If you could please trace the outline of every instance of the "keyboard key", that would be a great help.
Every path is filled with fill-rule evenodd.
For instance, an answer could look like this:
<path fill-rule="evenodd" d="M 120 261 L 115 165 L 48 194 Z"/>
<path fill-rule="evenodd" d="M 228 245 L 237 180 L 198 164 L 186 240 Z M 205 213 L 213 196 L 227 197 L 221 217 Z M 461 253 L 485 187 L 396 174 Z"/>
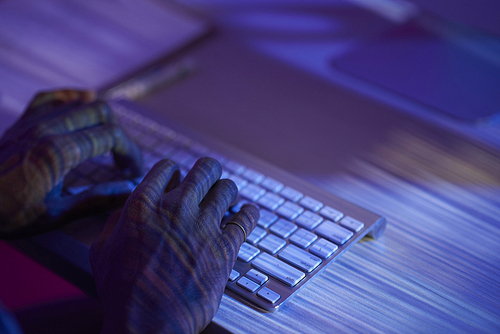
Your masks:
<path fill-rule="evenodd" d="M 282 190 L 284 186 L 282 182 L 276 181 L 276 180 L 269 177 L 267 177 L 261 182 L 261 186 L 270 191 L 277 193 Z"/>
<path fill-rule="evenodd" d="M 229 161 L 225 164 L 224 168 L 228 170 L 230 172 L 236 175 L 240 175 L 244 172 L 246 168 L 242 165 L 234 161 Z"/>
<path fill-rule="evenodd" d="M 277 221 L 278 217 L 277 215 L 264 209 L 260 209 L 260 217 L 257 223 L 257 225 L 261 227 L 266 229 L 270 226 L 275 222 Z"/>
<path fill-rule="evenodd" d="M 154 153 L 160 158 L 169 158 L 175 153 L 176 149 L 174 146 L 169 143 L 163 143 L 159 145 L 158 144 L 155 148 L 154 146 Z"/>
<path fill-rule="evenodd" d="M 361 222 L 351 217 L 347 216 L 341 220 L 339 224 L 344 227 L 354 232 L 358 232 L 364 227 L 364 223 Z"/>
<path fill-rule="evenodd" d="M 240 195 L 245 198 L 253 202 L 257 201 L 257 200 L 263 196 L 266 192 L 263 188 L 255 184 L 251 183 L 244 188 L 240 191 L 239 192 Z"/>
<path fill-rule="evenodd" d="M 208 156 L 209 150 L 207 147 L 202 145 L 198 143 L 192 143 L 194 144 L 190 147 L 190 151 L 196 156 L 199 157 L 203 157 Z"/>
<path fill-rule="evenodd" d="M 251 292 L 255 292 L 260 286 L 260 285 L 254 282 L 246 277 L 241 277 L 237 282 L 238 285 L 247 290 Z"/>
<path fill-rule="evenodd" d="M 334 223 L 329 221 L 325 221 L 317 228 L 316 228 L 315 232 L 325 238 L 339 245 L 343 245 L 346 242 L 353 236 L 352 232 Z"/>
<path fill-rule="evenodd" d="M 271 254 L 275 254 L 286 245 L 286 241 L 272 234 L 270 234 L 263 238 L 262 240 L 258 245 L 260 248 L 266 251 Z"/>
<path fill-rule="evenodd" d="M 259 199 L 257 203 L 267 209 L 271 211 L 274 211 L 281 205 L 285 202 L 284 198 L 276 194 L 269 192 L 267 192 L 264 196 Z"/>
<path fill-rule="evenodd" d="M 262 182 L 263 181 L 265 177 L 263 174 L 256 171 L 252 169 L 248 168 L 241 174 L 242 177 L 256 184 L 258 184 Z"/>
<path fill-rule="evenodd" d="M 258 226 L 256 226 L 254 230 L 252 232 L 247 238 L 246 241 L 254 245 L 256 244 L 263 238 L 267 235 L 267 233 L 265 229 L 261 228 Z"/>
<path fill-rule="evenodd" d="M 254 269 L 251 269 L 244 275 L 249 278 L 256 283 L 260 285 L 264 284 L 268 279 L 268 277 L 262 273 Z"/>
<path fill-rule="evenodd" d="M 319 212 L 320 215 L 332 221 L 337 222 L 343 217 L 343 213 L 329 206 L 324 206 Z"/>
<path fill-rule="evenodd" d="M 299 204 L 313 212 L 317 212 L 319 210 L 323 207 L 323 203 L 308 196 L 305 196 L 300 200 Z"/>
<path fill-rule="evenodd" d="M 244 242 L 240 248 L 239 252 L 238 253 L 238 259 L 244 262 L 248 262 L 250 261 L 261 252 L 260 251 L 259 249 L 245 242 Z"/>
<path fill-rule="evenodd" d="M 266 287 L 264 287 L 258 291 L 257 294 L 258 296 L 262 298 L 268 302 L 272 304 L 276 303 L 281 297 L 279 294 L 273 291 Z"/>
<path fill-rule="evenodd" d="M 306 275 L 301 271 L 266 253 L 262 253 L 252 262 L 252 266 L 253 266 L 283 283 L 291 287 L 297 285 Z"/>
<path fill-rule="evenodd" d="M 289 240 L 296 245 L 304 249 L 308 247 L 318 238 L 316 234 L 310 232 L 302 228 L 300 228 L 291 236 Z"/>
<path fill-rule="evenodd" d="M 158 156 L 148 153 L 143 153 L 143 164 L 145 169 L 148 170 L 152 168 L 160 159 Z"/>
<path fill-rule="evenodd" d="M 288 238 L 296 229 L 297 231 L 297 226 L 286 219 L 280 218 L 278 221 L 271 226 L 270 231 L 284 239 Z"/>
<path fill-rule="evenodd" d="M 232 270 L 229 277 L 229 281 L 234 281 L 240 276 L 239 272 L 235 271 L 237 270 L 232 269 Z"/>
<path fill-rule="evenodd" d="M 183 150 L 178 150 L 171 158 L 171 160 L 175 161 L 178 165 L 189 168 L 189 169 L 193 166 L 197 159 L 194 156 Z"/>
<path fill-rule="evenodd" d="M 213 158 L 219 162 L 224 167 L 227 162 L 228 161 L 227 158 L 221 155 L 216 152 L 211 152 L 208 154 L 207 155 Z"/>
<path fill-rule="evenodd" d="M 323 221 L 323 218 L 320 216 L 311 212 L 312 211 L 306 211 L 298 217 L 295 221 L 295 223 L 309 230 L 312 230 L 317 226 Z"/>
<path fill-rule="evenodd" d="M 302 193 L 292 188 L 288 187 L 285 187 L 281 190 L 280 195 L 293 202 L 298 202 L 301 198 L 302 200 L 303 195 Z"/>
<path fill-rule="evenodd" d="M 306 251 L 301 249 L 294 245 L 289 245 L 279 253 L 278 257 L 283 260 L 307 272 L 312 272 L 320 263 L 321 265 L 322 260 L 316 256 L 311 254 Z"/>
<path fill-rule="evenodd" d="M 276 213 L 285 218 L 292 221 L 293 220 L 297 218 L 304 210 L 301 206 L 295 203 L 288 201 L 287 200 L 284 204 L 279 207 L 276 211 Z"/>
<path fill-rule="evenodd" d="M 230 208 L 230 210 L 232 213 L 236 213 L 240 211 L 242 206 L 246 204 L 252 203 L 251 202 L 244 200 L 240 200 L 239 202 Z"/>
<path fill-rule="evenodd" d="M 233 174 L 229 174 L 227 177 L 227 178 L 232 180 L 236 185 L 238 189 L 238 191 L 240 191 L 248 185 L 248 181 L 238 176 Z"/>
<path fill-rule="evenodd" d="M 330 257 L 338 248 L 338 246 L 326 240 L 321 238 L 317 242 L 313 244 L 309 250 L 312 253 L 324 259 L 326 259 Z"/>

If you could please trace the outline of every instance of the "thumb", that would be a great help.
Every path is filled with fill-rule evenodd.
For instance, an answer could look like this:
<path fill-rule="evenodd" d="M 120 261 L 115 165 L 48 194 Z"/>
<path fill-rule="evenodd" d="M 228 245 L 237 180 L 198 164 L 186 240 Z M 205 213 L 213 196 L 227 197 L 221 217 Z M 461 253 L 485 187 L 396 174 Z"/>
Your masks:
<path fill-rule="evenodd" d="M 135 187 L 131 181 L 116 181 L 97 185 L 78 194 L 69 196 L 52 197 L 45 202 L 48 216 L 55 220 L 66 220 L 79 218 L 115 209 L 123 205 Z"/>

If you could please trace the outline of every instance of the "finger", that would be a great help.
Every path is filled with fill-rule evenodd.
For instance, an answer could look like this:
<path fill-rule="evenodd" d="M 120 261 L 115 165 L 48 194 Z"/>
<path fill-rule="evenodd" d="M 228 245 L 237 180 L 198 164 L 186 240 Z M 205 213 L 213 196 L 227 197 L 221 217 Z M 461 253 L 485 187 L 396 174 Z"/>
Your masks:
<path fill-rule="evenodd" d="M 49 120 L 37 119 L 35 127 L 30 135 L 36 138 L 41 138 L 48 135 L 58 134 L 62 134 L 79 130 L 98 125 L 115 122 L 113 114 L 110 107 L 104 101 L 97 101 L 90 104 L 87 104 L 71 108 L 63 108 L 59 111 L 56 112 L 59 114 Z"/>
<path fill-rule="evenodd" d="M 58 90 L 47 92 L 42 92 L 36 95 L 27 108 L 26 113 L 31 114 L 37 114 L 45 112 L 50 109 L 70 102 L 79 101 L 83 103 L 88 103 L 93 101 L 97 98 L 95 92 L 86 90 L 77 90 L 66 89 L 62 90 Z"/>
<path fill-rule="evenodd" d="M 197 161 L 192 169 L 188 173 L 180 185 L 179 188 L 188 205 L 196 205 L 197 208 L 210 189 L 220 177 L 222 170 L 220 165 L 214 158 L 202 158 Z"/>
<path fill-rule="evenodd" d="M 140 184 L 139 184 L 134 192 L 146 194 L 149 198 L 159 198 L 163 193 L 172 189 L 178 186 L 180 182 L 180 170 L 178 165 L 173 161 L 164 159 L 156 163 L 146 175 Z"/>
<path fill-rule="evenodd" d="M 40 169 L 46 172 L 55 183 L 51 187 L 58 183 L 69 171 L 77 166 L 82 162 L 88 159 L 112 150 L 118 167 L 129 170 L 134 176 L 138 176 L 142 174 L 142 154 L 135 144 L 129 139 L 119 127 L 113 124 L 107 124 L 67 134 L 61 135 L 48 136 L 39 141 L 38 146 L 34 148 L 31 153 L 35 164 Z"/>
<path fill-rule="evenodd" d="M 124 208 L 114 211 L 107 219 L 102 231 L 91 246 L 89 255 L 91 258 L 95 257 L 94 254 L 100 253 L 101 248 L 108 239 L 113 231 L 118 222 Z"/>
<path fill-rule="evenodd" d="M 259 218 L 259 210 L 254 205 L 248 204 L 242 207 L 241 209 L 230 221 L 236 224 L 229 224 L 227 222 L 223 229 L 225 235 L 236 243 L 236 248 L 234 254 L 236 256 L 239 249 L 245 240 L 245 236 L 248 236 L 254 229 L 256 225 Z M 241 228 L 236 225 L 237 224 L 241 226 Z M 245 233 L 241 230 L 243 229 Z"/>
<path fill-rule="evenodd" d="M 131 181 L 119 181 L 117 182 L 111 182 L 95 186 L 77 195 L 58 197 L 50 196 L 45 202 L 48 216 L 58 220 L 66 220 L 75 217 L 81 218 L 82 217 L 96 214 L 115 209 L 123 205 L 128 197 L 132 192 L 135 186 Z"/>
<path fill-rule="evenodd" d="M 237 198 L 238 190 L 234 182 L 228 179 L 224 179 L 217 181 L 214 185 L 209 191 L 200 204 L 200 208 L 203 216 L 211 217 L 220 224 L 225 213 L 236 199 Z"/>

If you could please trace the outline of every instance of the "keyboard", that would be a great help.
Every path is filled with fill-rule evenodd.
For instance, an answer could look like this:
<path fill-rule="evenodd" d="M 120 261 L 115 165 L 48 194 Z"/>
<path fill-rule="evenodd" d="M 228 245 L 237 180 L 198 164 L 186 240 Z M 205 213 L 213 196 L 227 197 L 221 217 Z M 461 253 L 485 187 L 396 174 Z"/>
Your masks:
<path fill-rule="evenodd" d="M 274 312 L 310 280 L 351 246 L 367 235 L 376 238 L 383 234 L 387 221 L 382 217 L 315 187 L 280 169 L 231 146 L 189 131 L 128 101 L 112 101 L 111 104 L 119 123 L 142 150 L 145 166 L 147 170 L 162 158 L 172 159 L 180 166 L 182 175 L 186 174 L 199 157 L 210 156 L 218 160 L 223 167 L 222 178 L 232 179 L 238 187 L 240 200 L 225 216 L 226 221 L 245 203 L 253 203 L 259 207 L 260 217 L 257 226 L 242 245 L 226 286 L 226 294 L 263 311 Z M 85 162 L 67 176 L 64 185 L 64 193 L 76 194 L 97 183 L 123 179 L 116 167 L 110 154 L 105 154 Z"/>

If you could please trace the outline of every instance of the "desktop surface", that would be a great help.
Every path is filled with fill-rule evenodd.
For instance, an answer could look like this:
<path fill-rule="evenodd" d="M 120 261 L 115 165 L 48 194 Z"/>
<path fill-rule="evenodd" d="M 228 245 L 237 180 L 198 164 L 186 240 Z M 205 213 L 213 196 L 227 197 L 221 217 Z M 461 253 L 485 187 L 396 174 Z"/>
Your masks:
<path fill-rule="evenodd" d="M 293 173 L 317 186 L 387 217 L 388 226 L 382 238 L 358 243 L 307 285 L 275 314 L 262 314 L 225 295 L 214 322 L 234 332 L 328 332 L 335 331 L 386 332 L 465 332 L 476 331 L 495 332 L 500 326 L 497 318 L 499 273 L 494 269 L 498 260 L 499 244 L 490 236 L 499 234 L 499 180 L 500 156 L 496 150 L 443 128 L 394 109 L 252 51 L 220 33 L 192 54 L 199 62 L 199 72 L 167 90 L 141 100 L 142 104 L 194 130 L 230 143 Z"/>

